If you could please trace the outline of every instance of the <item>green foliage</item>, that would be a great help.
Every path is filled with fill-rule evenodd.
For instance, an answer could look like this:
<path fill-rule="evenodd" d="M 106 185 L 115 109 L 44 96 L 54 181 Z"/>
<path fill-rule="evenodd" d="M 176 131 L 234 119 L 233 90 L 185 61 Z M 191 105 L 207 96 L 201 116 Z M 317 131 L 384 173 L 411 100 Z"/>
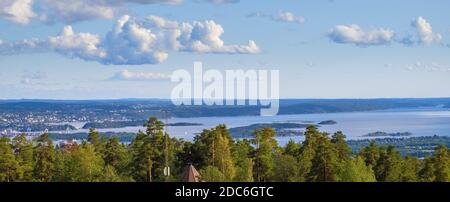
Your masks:
<path fill-rule="evenodd" d="M 386 147 L 382 146 L 384 147 L 380 147 L 379 152 L 379 157 L 376 165 L 374 170 L 377 180 L 380 181 L 392 182 L 401 181 L 402 171 L 402 159 L 399 152 L 395 150 L 395 148 L 391 146 Z"/>
<path fill-rule="evenodd" d="M 273 181 L 284 182 L 293 182 L 298 181 L 298 168 L 299 166 L 296 158 L 293 156 L 286 154 L 277 154 L 275 158 L 275 163 Z"/>
<path fill-rule="evenodd" d="M 48 182 L 52 181 L 54 168 L 55 156 L 55 151 L 52 140 L 49 138 L 47 133 L 42 134 L 44 135 L 39 136 L 36 140 L 37 145 L 34 148 L 33 156 L 34 162 L 34 167 L 33 176 L 36 181 Z"/>
<path fill-rule="evenodd" d="M 199 171 L 201 177 L 201 181 L 210 182 L 223 182 L 227 181 L 226 177 L 217 167 L 213 166 L 207 166 Z"/>
<path fill-rule="evenodd" d="M 450 181 L 450 164 L 449 153 L 447 149 L 444 145 L 441 145 L 436 148 L 434 158 L 434 169 L 435 181 L 442 182 L 446 182 Z"/>
<path fill-rule="evenodd" d="M 359 156 L 356 157 L 352 159 L 347 159 L 344 163 L 343 169 L 341 170 L 340 177 L 340 181 L 345 182 L 375 182 L 376 180 L 375 175 L 373 171 L 370 167 L 366 165 L 363 159 Z"/>
<path fill-rule="evenodd" d="M 22 171 L 18 162 L 15 157 L 14 152 L 10 144 L 10 140 L 7 138 L 1 137 L 0 140 L 0 182 L 11 182 L 16 181 L 20 179 L 22 174 Z"/>
<path fill-rule="evenodd" d="M 331 137 L 326 133 L 321 132 L 314 126 L 310 126 L 306 129 L 304 142 L 298 143 L 291 140 L 283 147 L 279 147 L 275 139 L 276 131 L 270 128 L 259 128 L 254 131 L 255 138 L 248 140 L 233 140 L 224 124 L 214 128 L 206 129 L 191 142 L 169 137 L 164 131 L 164 124 L 152 116 L 146 123 L 146 131 L 137 133 L 129 145 L 121 144 L 117 136 L 111 135 L 106 138 L 92 128 L 86 142 L 79 144 L 70 141 L 65 144 L 55 146 L 47 133 L 29 141 L 24 133 L 11 138 L 0 137 L 0 182 L 30 181 L 45 182 L 120 182 L 181 181 L 185 165 L 192 164 L 198 169 L 203 181 L 214 182 L 223 182 L 234 181 L 238 182 L 269 181 L 296 182 L 300 181 L 321 182 L 372 182 L 376 181 L 397 182 L 450 182 L 450 160 L 449 151 L 444 145 L 436 147 L 433 155 L 421 159 L 411 156 L 403 157 L 394 146 L 377 146 L 374 140 L 369 143 L 356 154 L 352 153 L 342 132 L 336 132 Z M 171 177 L 165 176 L 163 170 L 166 165 L 171 167 Z"/>
<path fill-rule="evenodd" d="M 330 139 L 326 133 L 319 133 L 316 138 L 316 142 L 317 146 L 314 156 L 312 160 L 312 167 L 310 172 L 307 177 L 308 181 L 312 181 L 329 182 L 338 181 L 338 176 L 337 174 L 339 170 L 338 158 L 338 154 L 337 150 L 331 142 Z"/>
<path fill-rule="evenodd" d="M 275 135 L 276 135 L 274 130 L 270 128 L 261 128 L 263 129 L 258 129 L 254 131 L 255 137 L 253 140 L 256 148 L 255 153 L 255 162 L 254 173 L 256 181 L 261 182 L 268 181 L 272 178 L 274 170 L 274 156 L 276 151 L 277 143 L 275 139 Z"/>
<path fill-rule="evenodd" d="M 246 140 L 238 140 L 234 145 L 233 143 L 232 152 L 236 170 L 236 173 L 234 177 L 233 181 L 242 182 L 253 182 L 253 165 L 254 163 L 252 158 L 251 157 L 254 151 L 253 147 L 251 145 L 250 141 Z"/>
<path fill-rule="evenodd" d="M 15 156 L 20 167 L 22 174 L 20 181 L 32 181 L 33 179 L 33 168 L 34 164 L 33 159 L 33 146 L 31 142 L 26 139 L 26 135 L 22 134 L 18 135 L 12 139 L 12 144 Z"/>

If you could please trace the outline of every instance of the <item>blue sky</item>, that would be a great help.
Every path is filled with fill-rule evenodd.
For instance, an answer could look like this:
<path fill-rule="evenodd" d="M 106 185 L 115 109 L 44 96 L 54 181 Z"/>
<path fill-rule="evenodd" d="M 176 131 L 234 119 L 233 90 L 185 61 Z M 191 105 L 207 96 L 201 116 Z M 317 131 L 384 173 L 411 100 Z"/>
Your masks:
<path fill-rule="evenodd" d="M 280 95 L 284 98 L 360 98 L 401 97 L 450 97 L 450 14 L 448 10 L 450 2 L 445 0 L 418 1 L 346 0 L 242 0 L 235 2 L 215 0 L 120 0 L 113 4 L 103 0 L 4 0 L 0 5 L 0 99 L 22 98 L 78 99 L 129 98 L 168 98 L 174 84 L 167 79 L 167 75 L 178 68 L 193 69 L 193 61 L 202 61 L 205 69 L 280 69 Z M 126 25 L 119 26 L 118 21 Z"/>

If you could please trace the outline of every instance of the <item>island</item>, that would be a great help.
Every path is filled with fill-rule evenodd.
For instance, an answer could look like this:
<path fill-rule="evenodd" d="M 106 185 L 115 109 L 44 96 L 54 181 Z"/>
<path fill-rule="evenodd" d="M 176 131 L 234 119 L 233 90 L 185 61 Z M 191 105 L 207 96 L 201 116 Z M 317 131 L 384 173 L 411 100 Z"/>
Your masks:
<path fill-rule="evenodd" d="M 409 132 L 403 132 L 389 133 L 378 131 L 377 132 L 369 133 L 365 135 L 362 135 L 362 137 L 395 137 L 410 136 L 413 134 Z"/>
<path fill-rule="evenodd" d="M 277 134 L 277 136 L 298 136 L 303 135 L 303 131 L 300 130 L 312 125 L 312 124 L 287 123 L 286 123 L 257 123 L 259 124 L 254 124 L 246 126 L 231 128 L 229 130 L 230 133 L 233 138 L 253 138 L 254 136 L 253 131 L 256 129 L 267 127 L 273 128 Z"/>
<path fill-rule="evenodd" d="M 337 122 L 333 120 L 325 120 L 327 121 L 322 121 L 317 124 L 321 125 L 332 125 L 337 124 Z"/>

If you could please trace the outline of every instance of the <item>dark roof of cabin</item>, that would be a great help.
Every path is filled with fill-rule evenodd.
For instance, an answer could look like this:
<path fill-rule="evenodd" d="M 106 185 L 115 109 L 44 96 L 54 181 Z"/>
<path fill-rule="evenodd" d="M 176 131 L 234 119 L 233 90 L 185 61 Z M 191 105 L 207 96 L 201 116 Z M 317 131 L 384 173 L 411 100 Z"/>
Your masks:
<path fill-rule="evenodd" d="M 191 164 L 185 168 L 183 179 L 184 182 L 200 182 L 200 175 L 193 165 Z"/>

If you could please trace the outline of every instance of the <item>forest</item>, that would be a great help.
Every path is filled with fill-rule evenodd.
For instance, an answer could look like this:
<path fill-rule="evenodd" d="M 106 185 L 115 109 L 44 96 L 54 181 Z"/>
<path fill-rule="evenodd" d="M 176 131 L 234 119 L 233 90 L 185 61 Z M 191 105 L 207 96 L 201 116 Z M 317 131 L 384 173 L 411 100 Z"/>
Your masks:
<path fill-rule="evenodd" d="M 219 125 L 214 128 L 204 130 L 191 141 L 173 138 L 164 131 L 164 123 L 152 116 L 145 124 L 146 130 L 138 132 L 129 144 L 121 143 L 117 136 L 103 136 L 91 128 L 87 139 L 79 144 L 75 142 L 62 145 L 55 144 L 47 133 L 31 139 L 24 134 L 10 138 L 0 137 L 0 182 L 174 182 L 183 181 L 183 171 L 187 165 L 193 165 L 199 172 L 201 181 L 210 182 L 446 182 L 450 181 L 450 151 L 443 145 L 435 147 L 432 155 L 421 158 L 413 156 L 402 156 L 394 146 L 377 145 L 375 141 L 357 151 L 353 151 L 347 143 L 345 135 L 341 132 L 330 134 L 319 131 L 316 126 L 308 126 L 305 133 L 305 140 L 301 142 L 291 141 L 281 148 L 276 141 L 276 131 L 269 127 L 258 128 L 254 130 L 252 139 L 233 139 L 225 125 Z M 165 171 L 165 167 L 170 167 L 170 176 Z"/>

